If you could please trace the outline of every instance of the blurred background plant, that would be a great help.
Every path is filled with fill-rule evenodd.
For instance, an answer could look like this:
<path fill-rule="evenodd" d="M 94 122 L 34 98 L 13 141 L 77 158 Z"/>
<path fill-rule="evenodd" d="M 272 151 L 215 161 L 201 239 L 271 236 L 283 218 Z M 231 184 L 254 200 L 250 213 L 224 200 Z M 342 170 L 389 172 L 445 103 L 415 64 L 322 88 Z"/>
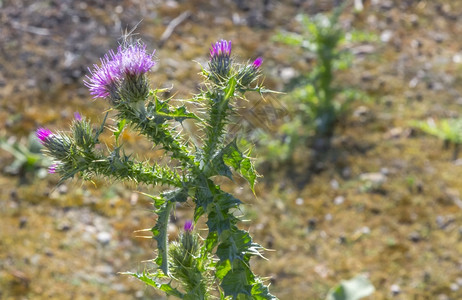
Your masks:
<path fill-rule="evenodd" d="M 4 172 L 8 174 L 19 176 L 19 184 L 25 184 L 30 183 L 35 177 L 40 178 L 45 178 L 48 174 L 47 169 L 51 164 L 51 160 L 43 155 L 41 152 L 42 146 L 34 133 L 30 133 L 27 137 L 20 139 L 12 136 L 8 138 L 4 137 L 0 137 L 0 148 L 12 155 L 14 159 L 12 163 L 4 167 Z"/>
<path fill-rule="evenodd" d="M 417 121 L 411 122 L 412 126 L 426 133 L 436 137 L 444 141 L 444 146 L 447 150 L 451 145 L 453 148 L 453 155 L 452 157 L 455 161 L 458 157 L 460 145 L 462 142 L 462 118 L 441 119 L 436 121 L 430 117 L 427 121 Z"/>
<path fill-rule="evenodd" d="M 296 147 L 312 146 L 317 150 L 324 151 L 328 148 L 336 126 L 349 111 L 354 100 L 369 100 L 369 95 L 359 89 L 345 85 L 341 85 L 336 82 L 336 73 L 350 69 L 353 59 L 353 54 L 346 45 L 354 43 L 367 42 L 376 42 L 378 39 L 376 35 L 358 30 L 352 30 L 347 33 L 342 27 L 339 19 L 345 7 L 341 6 L 333 10 L 332 15 L 320 14 L 314 16 L 298 15 L 297 19 L 301 25 L 301 33 L 287 32 L 281 32 L 275 36 L 274 40 L 302 50 L 314 63 L 311 71 L 294 77 L 285 87 L 287 94 L 284 98 L 288 110 L 289 120 L 281 125 L 276 139 L 272 134 L 263 132 L 258 135 L 258 142 L 264 150 L 262 150 L 268 158 L 284 162 L 291 161 Z"/>
<path fill-rule="evenodd" d="M 349 280 L 345 280 L 330 290 L 327 296 L 326 300 L 358 300 L 371 295 L 374 293 L 375 289 L 369 280 L 363 275 L 359 275 Z"/>

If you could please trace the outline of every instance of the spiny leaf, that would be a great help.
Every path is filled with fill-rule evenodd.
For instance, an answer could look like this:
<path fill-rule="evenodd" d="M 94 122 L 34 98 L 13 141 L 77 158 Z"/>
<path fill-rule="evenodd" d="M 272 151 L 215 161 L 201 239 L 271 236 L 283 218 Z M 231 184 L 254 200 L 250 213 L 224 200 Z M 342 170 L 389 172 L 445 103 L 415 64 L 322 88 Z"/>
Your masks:
<path fill-rule="evenodd" d="M 221 151 L 219 155 L 221 155 L 224 163 L 230 166 L 237 172 L 241 174 L 249 183 L 253 192 L 257 176 L 257 174 L 251 160 L 238 149 L 236 142 L 235 140 L 229 144 Z"/>
<path fill-rule="evenodd" d="M 209 227 L 209 231 L 217 231 L 220 236 L 223 231 L 230 229 L 233 224 L 238 220 L 233 215 L 229 213 L 229 209 L 236 207 L 242 202 L 230 194 L 222 192 L 217 195 L 215 195 L 213 203 L 209 205 L 208 212 L 209 210 L 208 217 L 207 226 Z"/>
<path fill-rule="evenodd" d="M 233 230 L 225 231 L 220 237 L 221 242 L 218 247 L 216 253 L 220 260 L 226 260 L 228 259 L 232 262 L 237 259 L 243 260 L 249 249 L 252 244 L 252 240 L 248 232 L 234 228 Z"/>
<path fill-rule="evenodd" d="M 234 96 L 235 89 L 237 82 L 235 76 L 234 76 L 229 79 L 228 84 L 225 90 L 225 95 L 224 99 L 225 101 Z"/>
<path fill-rule="evenodd" d="M 142 274 L 138 273 L 126 272 L 121 274 L 123 274 L 130 275 L 144 282 L 145 283 L 158 289 L 165 292 L 168 295 L 175 296 L 181 299 L 185 298 L 184 297 L 183 293 L 182 293 L 175 288 L 174 288 L 168 283 L 162 283 L 158 282 L 146 272 L 145 271 Z"/>
<path fill-rule="evenodd" d="M 252 299 L 257 300 L 275 300 L 278 298 L 276 297 L 270 293 L 268 287 L 266 286 L 261 282 L 258 282 L 254 285 L 253 286 L 251 291 Z"/>
<path fill-rule="evenodd" d="M 120 135 L 124 129 L 126 124 L 126 119 L 121 119 L 117 124 L 117 130 L 113 133 L 115 137 L 116 141 L 117 144 Z"/>
<path fill-rule="evenodd" d="M 230 265 L 232 265 L 231 269 L 227 272 L 222 281 L 220 285 L 223 289 L 226 296 L 230 296 L 234 299 L 241 295 L 250 296 L 244 298 L 250 298 L 254 276 L 248 267 L 243 261 L 237 260 Z"/>
<path fill-rule="evenodd" d="M 165 203 L 156 211 L 158 215 L 158 219 L 156 224 L 151 230 L 155 240 L 157 241 L 158 253 L 158 257 L 154 260 L 158 264 L 165 275 L 169 276 L 168 263 L 168 252 L 167 254 L 168 246 L 168 234 L 167 230 L 170 213 L 173 207 L 173 202 L 165 201 Z"/>

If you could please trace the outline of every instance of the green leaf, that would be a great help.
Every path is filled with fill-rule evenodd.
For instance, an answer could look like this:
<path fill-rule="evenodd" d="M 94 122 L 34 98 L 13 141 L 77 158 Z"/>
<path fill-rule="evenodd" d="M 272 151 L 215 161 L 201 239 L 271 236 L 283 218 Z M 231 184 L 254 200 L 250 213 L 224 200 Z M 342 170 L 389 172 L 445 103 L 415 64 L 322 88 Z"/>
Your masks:
<path fill-rule="evenodd" d="M 253 286 L 251 291 L 252 299 L 257 300 L 276 300 L 277 298 L 269 292 L 269 291 L 268 287 L 263 284 L 262 282 L 258 282 L 254 285 Z"/>
<path fill-rule="evenodd" d="M 184 297 L 183 293 L 182 293 L 175 288 L 174 288 L 168 283 L 161 283 L 157 281 L 155 277 L 151 277 L 148 273 L 144 271 L 143 273 L 139 273 L 125 272 L 121 274 L 123 274 L 130 275 L 142 281 L 148 285 L 152 286 L 160 290 L 165 292 L 168 295 L 175 296 L 181 299 L 185 298 Z"/>
<path fill-rule="evenodd" d="M 155 261 L 165 275 L 169 276 L 168 263 L 168 234 L 167 230 L 170 213 L 173 207 L 174 202 L 166 201 L 156 212 L 158 215 L 158 219 L 156 224 L 151 230 L 155 240 L 157 241 L 158 252 L 158 256 Z"/>
<path fill-rule="evenodd" d="M 218 279 L 223 279 L 228 272 L 232 269 L 231 264 L 229 260 L 225 260 L 225 261 L 219 261 L 216 267 L 216 274 L 215 274 Z"/>
<path fill-rule="evenodd" d="M 218 256 L 221 261 L 229 259 L 232 262 L 237 259 L 243 260 L 249 249 L 252 244 L 251 238 L 248 232 L 243 230 L 236 229 L 232 231 L 226 231 L 220 236 L 220 240 L 222 240 L 217 249 L 216 255 Z"/>
<path fill-rule="evenodd" d="M 303 36 L 300 35 L 295 33 L 287 32 L 281 32 L 277 34 L 276 35 L 273 39 L 274 41 L 281 42 L 288 45 L 293 46 L 297 46 L 301 45 L 304 40 L 303 41 Z"/>
<path fill-rule="evenodd" d="M 123 119 L 117 123 L 117 131 L 113 131 L 115 132 L 113 133 L 115 137 L 116 141 L 117 144 L 118 140 L 118 139 L 120 135 L 124 129 L 126 124 L 126 119 Z"/>
<path fill-rule="evenodd" d="M 177 121 L 180 122 L 184 121 L 186 119 L 194 119 L 199 120 L 199 119 L 194 113 L 188 112 L 185 106 L 182 106 L 178 107 L 173 110 L 164 112 L 162 111 L 158 111 L 153 115 L 160 117 L 170 120 L 172 119 Z"/>
<path fill-rule="evenodd" d="M 219 236 L 224 231 L 230 229 L 231 227 L 237 220 L 233 215 L 229 213 L 229 209 L 233 208 L 237 208 L 241 201 L 228 193 L 221 192 L 214 197 L 213 204 L 209 205 L 208 212 L 208 220 L 206 223 L 209 228 L 209 231 L 213 232 L 214 231 L 218 232 Z"/>
<path fill-rule="evenodd" d="M 218 236 L 217 232 L 209 232 L 209 233 L 205 241 L 205 246 L 208 251 L 211 252 L 213 249 L 218 243 Z"/>
<path fill-rule="evenodd" d="M 233 96 L 234 96 L 235 88 L 237 84 L 237 80 L 236 80 L 235 76 L 234 76 L 229 79 L 228 84 L 225 90 L 225 94 L 224 101 L 226 101 Z"/>
<path fill-rule="evenodd" d="M 248 267 L 243 261 L 237 260 L 230 265 L 232 265 L 231 269 L 227 272 L 222 281 L 220 285 L 224 291 L 226 296 L 231 296 L 234 300 L 240 295 L 251 296 L 252 285 L 253 277 L 254 277 L 252 273 Z"/>
<path fill-rule="evenodd" d="M 217 155 L 222 157 L 225 164 L 232 167 L 235 171 L 241 174 L 249 183 L 253 192 L 257 177 L 257 174 L 250 158 L 245 155 L 239 150 L 235 140 L 228 145 Z"/>
<path fill-rule="evenodd" d="M 154 118 L 157 124 L 161 124 L 168 120 L 174 120 L 180 122 L 184 121 L 186 119 L 193 119 L 200 120 L 194 113 L 188 112 L 186 106 L 173 107 L 173 108 L 168 105 L 168 100 L 164 101 L 159 100 L 156 96 L 155 102 L 153 104 L 152 102 L 148 104 L 147 109 L 151 118 Z"/>
<path fill-rule="evenodd" d="M 338 285 L 331 290 L 327 296 L 326 300 L 357 300 L 370 295 L 374 293 L 375 289 L 369 280 L 363 275 L 358 275 L 352 279 L 343 281 Z"/>
<path fill-rule="evenodd" d="M 224 176 L 232 180 L 232 173 L 230 168 L 225 163 L 223 159 L 223 155 L 226 148 L 224 149 L 223 149 L 215 155 L 208 166 L 208 172 L 210 176 L 217 175 Z"/>

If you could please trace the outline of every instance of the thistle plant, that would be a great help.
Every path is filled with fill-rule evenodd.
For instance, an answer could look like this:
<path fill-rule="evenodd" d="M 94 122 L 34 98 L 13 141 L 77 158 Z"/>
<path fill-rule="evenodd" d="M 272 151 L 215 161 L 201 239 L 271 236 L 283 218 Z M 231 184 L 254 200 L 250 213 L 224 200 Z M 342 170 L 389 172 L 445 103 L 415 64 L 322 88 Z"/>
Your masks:
<path fill-rule="evenodd" d="M 340 25 L 339 18 L 346 5 L 342 5 L 334 10 L 330 16 L 319 14 L 314 16 L 300 15 L 296 18 L 301 24 L 301 33 L 285 32 L 275 35 L 275 40 L 301 50 L 314 61 L 311 71 L 296 77 L 287 84 L 286 89 L 289 93 L 285 100 L 292 102 L 289 108 L 292 117 L 291 121 L 283 123 L 280 128 L 281 138 L 279 143 L 269 135 L 265 134 L 260 137 L 258 142 L 264 146 L 268 154 L 285 161 L 291 161 L 296 148 L 300 145 L 307 144 L 316 148 L 317 141 L 326 140 L 319 145 L 328 145 L 321 148 L 321 152 L 328 148 L 329 140 L 334 134 L 335 128 L 349 110 L 354 100 L 367 99 L 367 95 L 357 89 L 338 85 L 336 79 L 338 71 L 347 69 L 351 65 L 352 53 L 345 46 L 346 41 L 352 42 L 373 41 L 372 36 L 356 31 L 351 32 L 347 35 Z"/>
<path fill-rule="evenodd" d="M 171 99 L 162 99 L 159 95 L 163 91 L 151 88 L 147 74 L 156 63 L 153 52 L 147 52 L 145 45 L 138 42 L 121 45 L 116 51 L 109 51 L 91 71 L 85 83 L 94 97 L 106 99 L 110 103 L 117 126 L 114 131 L 114 144 L 101 147 L 99 138 L 105 129 L 108 113 L 101 125 L 96 127 L 86 118 L 79 115 L 72 123 L 70 132 L 53 132 L 42 128 L 36 131 L 47 153 L 54 161 L 53 170 L 64 180 L 80 175 L 83 179 L 90 179 L 95 176 L 153 186 L 162 185 L 171 188 L 159 195 L 148 195 L 153 201 L 157 218 L 155 226 L 150 230 L 157 243 L 157 258 L 152 261 L 156 268 L 138 273 L 127 273 L 168 294 L 184 299 L 276 299 L 268 290 L 262 279 L 255 275 L 250 268 L 250 258 L 261 255 L 262 247 L 253 241 L 250 233 L 238 227 L 239 219 L 237 215 L 241 201 L 223 190 L 213 180 L 218 176 L 233 177 L 232 169 L 247 180 L 253 191 L 257 176 L 248 152 L 239 149 L 237 140 L 228 141 L 227 126 L 234 112 L 233 103 L 248 92 L 261 93 L 265 91 L 258 81 L 262 59 L 258 58 L 251 63 L 237 64 L 231 56 L 231 42 L 222 40 L 212 45 L 208 67 L 201 68 L 204 81 L 200 93 L 192 97 L 188 102 L 204 107 L 200 114 L 189 111 L 185 105 L 176 106 L 171 103 Z M 132 154 L 127 154 L 119 137 L 125 127 L 130 127 L 158 147 L 173 161 L 170 165 L 137 160 Z M 194 219 L 185 224 L 184 230 L 178 241 L 169 241 L 167 228 L 170 217 L 176 207 L 188 201 L 193 203 Z M 175 129 L 186 120 L 193 120 L 201 129 L 196 137 L 189 139 Z M 206 218 L 207 235 L 202 237 L 194 230 L 200 218 Z"/>

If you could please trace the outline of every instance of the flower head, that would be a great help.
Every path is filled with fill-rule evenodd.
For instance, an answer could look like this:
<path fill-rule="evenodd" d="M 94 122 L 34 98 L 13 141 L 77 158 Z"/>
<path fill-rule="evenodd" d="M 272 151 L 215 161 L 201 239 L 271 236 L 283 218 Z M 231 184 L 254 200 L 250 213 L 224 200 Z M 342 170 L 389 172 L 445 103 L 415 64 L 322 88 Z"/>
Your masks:
<path fill-rule="evenodd" d="M 212 58 L 219 56 L 224 56 L 229 58 L 231 54 L 231 52 L 232 46 L 231 41 L 222 40 L 217 42 L 214 44 L 212 44 L 212 48 L 210 50 L 210 54 Z"/>
<path fill-rule="evenodd" d="M 210 50 L 210 54 L 211 58 L 209 64 L 210 69 L 212 74 L 212 78 L 217 82 L 220 82 L 228 76 L 231 69 L 231 61 L 232 63 L 231 56 L 231 41 L 220 40 L 211 46 Z"/>
<path fill-rule="evenodd" d="M 89 69 L 91 76 L 86 76 L 89 81 L 84 81 L 85 85 L 89 88 L 90 94 L 94 96 L 94 98 L 106 98 L 117 93 L 117 84 L 120 79 L 121 72 L 116 59 L 117 55 L 111 50 L 101 59 L 101 65 L 99 66 L 95 64 L 93 70 Z"/>
<path fill-rule="evenodd" d="M 47 139 L 52 135 L 52 133 L 49 129 L 45 128 L 38 128 L 36 132 L 36 136 L 39 138 L 41 143 L 44 144 Z"/>
<path fill-rule="evenodd" d="M 142 44 L 130 44 L 132 45 L 118 47 L 117 53 L 111 50 L 101 59 L 101 65 L 94 65 L 93 70 L 90 70 L 91 77 L 87 76 L 88 81 L 85 81 L 85 85 L 89 88 L 91 94 L 96 98 L 106 98 L 111 97 L 114 102 L 119 98 L 119 89 L 125 79 L 130 77 L 133 81 L 135 76 L 137 81 L 142 80 L 141 76 L 150 71 L 155 64 L 154 55 L 155 51 L 150 54 L 146 52 L 146 45 Z M 141 84 L 145 90 L 145 81 Z"/>
<path fill-rule="evenodd" d="M 262 64 L 263 60 L 263 58 L 262 57 L 258 57 L 257 60 L 256 58 L 252 65 L 254 69 L 259 69 Z"/>
<path fill-rule="evenodd" d="M 119 46 L 117 55 L 116 56 L 116 60 L 122 74 L 127 75 L 141 75 L 146 73 L 154 67 L 155 63 L 154 56 L 155 50 L 150 54 L 146 52 L 146 45 L 142 44 L 132 44 L 125 48 Z"/>
<path fill-rule="evenodd" d="M 191 233 L 194 227 L 193 222 L 191 220 L 187 220 L 184 225 L 184 229 L 185 231 L 190 233 L 190 231 Z"/>

